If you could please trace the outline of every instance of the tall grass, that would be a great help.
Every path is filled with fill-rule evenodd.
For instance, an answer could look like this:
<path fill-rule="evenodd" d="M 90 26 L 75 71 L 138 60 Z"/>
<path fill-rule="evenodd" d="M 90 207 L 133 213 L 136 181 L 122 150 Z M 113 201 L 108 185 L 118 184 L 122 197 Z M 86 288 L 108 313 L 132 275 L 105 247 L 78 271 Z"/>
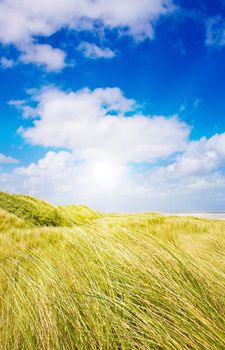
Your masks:
<path fill-rule="evenodd" d="M 9 350 L 90 350 L 129 350 L 138 349 L 173 350 L 223 350 L 225 346 L 224 298 L 225 266 L 224 251 L 225 223 L 192 218 L 165 217 L 155 214 L 123 215 L 112 215 L 98 216 L 73 227 L 30 227 L 26 222 L 3 210 L 0 213 L 0 285 L 1 289 L 0 310 L 0 349 Z"/>
<path fill-rule="evenodd" d="M 69 220 L 63 216 L 59 209 L 48 203 L 44 201 L 42 201 L 30 196 L 20 195 L 14 195 L 2 192 L 0 192 L 0 208 L 7 210 L 8 212 L 16 214 L 20 218 L 26 220 L 30 225 L 35 226 L 70 226 L 71 224 Z"/>

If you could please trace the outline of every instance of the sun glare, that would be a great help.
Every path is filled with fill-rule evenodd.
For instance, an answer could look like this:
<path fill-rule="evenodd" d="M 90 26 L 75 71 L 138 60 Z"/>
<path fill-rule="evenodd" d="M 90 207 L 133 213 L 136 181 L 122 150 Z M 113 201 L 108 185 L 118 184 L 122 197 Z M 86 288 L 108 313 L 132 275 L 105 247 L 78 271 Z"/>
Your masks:
<path fill-rule="evenodd" d="M 114 187 L 118 182 L 119 176 L 121 172 L 121 167 L 116 164 L 113 163 L 108 161 L 102 161 L 100 162 L 94 163 L 92 172 L 93 178 L 94 180 L 97 185 L 101 185 L 103 187 Z"/>

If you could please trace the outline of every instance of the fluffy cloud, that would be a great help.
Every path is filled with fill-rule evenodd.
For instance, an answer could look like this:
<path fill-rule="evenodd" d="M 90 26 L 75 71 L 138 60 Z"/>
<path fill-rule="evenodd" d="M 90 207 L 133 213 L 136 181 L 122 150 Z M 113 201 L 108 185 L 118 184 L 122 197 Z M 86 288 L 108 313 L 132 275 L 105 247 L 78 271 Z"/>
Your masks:
<path fill-rule="evenodd" d="M 79 49 L 83 54 L 86 57 L 92 59 L 105 58 L 109 59 L 115 57 L 115 52 L 108 48 L 102 48 L 98 46 L 95 44 L 86 42 L 82 42 L 78 47 L 78 51 Z"/>
<path fill-rule="evenodd" d="M 151 165 L 162 158 L 168 159 L 185 149 L 188 139 L 190 128 L 176 116 L 168 117 L 143 115 L 140 111 L 140 107 L 136 101 L 125 97 L 119 88 L 99 88 L 92 91 L 88 89 L 72 92 L 66 92 L 56 88 L 46 88 L 31 97 L 32 109 L 27 101 L 14 101 L 10 103 L 23 112 L 24 116 L 31 119 L 31 126 L 25 129 L 20 128 L 23 137 L 32 144 L 58 148 L 58 152 L 48 151 L 43 159 L 26 167 L 16 168 L 14 174 L 6 181 L 2 181 L 1 186 L 6 188 L 11 180 L 13 189 L 17 183 L 19 190 L 57 202 L 81 202 L 107 210 L 121 210 L 127 208 L 131 210 L 133 199 L 147 195 L 151 186 L 143 186 L 139 180 L 140 172 L 136 169 L 144 163 Z M 61 148 L 68 150 L 61 152 Z M 6 174 L 2 179 L 7 178 Z M 150 191 L 153 199 L 153 192 Z"/>
<path fill-rule="evenodd" d="M 170 205 L 173 206 L 173 202 L 179 205 L 179 201 L 186 205 L 187 210 L 208 210 L 216 210 L 216 205 L 219 211 L 225 204 L 225 175 L 224 171 L 225 159 L 225 133 L 221 134 L 216 134 L 208 139 L 205 137 L 197 141 L 190 141 L 185 150 L 181 155 L 177 156 L 176 161 L 164 167 L 157 167 L 147 172 L 140 180 L 147 191 L 152 185 L 156 188 L 161 188 L 164 198 L 169 197 L 173 201 Z"/>
<path fill-rule="evenodd" d="M 0 154 L 0 164 L 17 164 L 18 162 L 18 160 L 10 156 L 7 156 L 1 153 Z"/>
<path fill-rule="evenodd" d="M 146 38 L 152 38 L 154 35 L 154 27 L 155 23 L 160 16 L 173 12 L 175 8 L 173 4 L 172 0 L 128 0 L 124 1 L 116 0 L 112 1 L 102 0 L 97 0 L 93 1 L 87 0 L 80 1 L 70 0 L 20 0 L 16 1 L 8 0 L 2 0 L 0 3 L 0 42 L 4 44 L 14 44 L 22 52 L 22 56 L 21 60 L 26 63 L 31 62 L 45 67 L 49 70 L 58 70 L 64 68 L 65 64 L 64 61 L 65 55 L 63 51 L 52 47 L 48 45 L 40 45 L 37 41 L 38 36 L 48 37 L 63 28 L 70 30 L 77 31 L 84 30 L 93 32 L 104 31 L 105 28 L 110 29 L 117 29 L 119 36 L 124 34 L 132 36 L 136 40 L 142 40 Z M 87 57 L 94 58 L 100 57 L 111 58 L 115 55 L 109 48 L 104 49 L 97 46 L 85 43 L 81 49 Z M 27 47 L 24 53 L 24 46 Z"/>
<path fill-rule="evenodd" d="M 33 126 L 21 131 L 24 138 L 31 143 L 44 146 L 63 147 L 70 149 L 77 159 L 84 160 L 102 160 L 109 159 L 127 163 L 128 162 L 152 162 L 161 157 L 165 158 L 183 150 L 185 146 L 190 130 L 188 126 L 182 122 L 175 116 L 168 118 L 161 116 L 146 116 L 139 112 L 137 103 L 133 100 L 125 97 L 120 89 L 116 88 L 99 88 L 92 91 L 88 89 L 84 89 L 76 92 L 65 92 L 56 88 L 47 88 L 34 97 L 38 105 L 31 112 L 31 117 L 38 116 L 33 121 Z M 27 117 L 27 105 L 24 105 L 25 116 Z"/>
<path fill-rule="evenodd" d="M 85 203 L 97 209 L 112 211 L 155 210 L 179 211 L 184 210 L 221 210 L 225 204 L 225 176 L 224 172 L 225 158 L 225 134 L 216 134 L 209 138 L 204 137 L 199 140 L 193 141 L 189 140 L 190 127 L 184 123 L 176 116 L 168 117 L 143 115 L 137 102 L 124 96 L 121 90 L 117 88 L 96 89 L 92 91 L 88 89 L 72 92 L 66 92 L 56 88 L 46 88 L 30 97 L 30 101 L 13 101 L 13 105 L 23 111 L 25 117 L 30 119 L 31 127 L 19 129 L 23 137 L 32 144 L 58 148 L 58 150 L 48 151 L 42 159 L 25 167 L 16 167 L 13 174 L 1 173 L 0 184 L 2 188 L 17 192 L 23 192 L 39 196 L 55 203 Z M 32 109 L 28 103 L 32 102 Z"/>
<path fill-rule="evenodd" d="M 61 28 L 66 27 L 75 29 L 90 28 L 90 23 L 97 21 L 101 22 L 103 26 L 111 28 L 121 28 L 125 29 L 132 35 L 142 37 L 151 37 L 153 34 L 153 23 L 162 15 L 173 11 L 174 7 L 171 0 L 128 0 L 124 1 L 116 0 L 112 1 L 102 0 L 89 1 L 89 0 L 78 1 L 70 0 L 40 0 L 36 1 L 24 0 L 13 1 L 9 0 L 2 0 L 0 3 L 0 40 L 5 43 L 17 43 L 23 41 L 29 41 L 32 37 L 40 35 L 43 36 L 49 36 Z"/>
<path fill-rule="evenodd" d="M 204 137 L 198 141 L 193 141 L 189 143 L 185 151 L 182 155 L 177 158 L 177 162 L 169 166 L 167 170 L 174 172 L 180 176 L 197 175 L 204 175 L 210 173 L 215 170 L 219 169 L 225 162 L 225 133 L 221 134 L 216 134 L 208 139 Z"/>
<path fill-rule="evenodd" d="M 199 159 L 198 172 L 193 166 L 188 155 L 184 153 L 181 160 L 179 156 L 176 161 L 165 167 L 156 166 L 144 171 L 123 163 L 109 160 L 92 162 L 93 161 L 78 162 L 70 151 L 47 152 L 45 156 L 36 163 L 32 163 L 26 167 L 16 168 L 13 174 L 1 174 L 0 181 L 1 187 L 10 191 L 27 193 L 41 197 L 59 204 L 66 203 L 84 203 L 101 210 L 113 211 L 157 210 L 170 211 L 221 210 L 225 204 L 225 175 L 219 170 L 225 159 L 222 155 L 221 160 L 216 164 L 211 165 L 211 170 L 205 167 L 205 153 L 212 152 L 223 154 L 220 147 L 225 137 L 223 133 L 210 139 L 195 142 L 195 150 L 192 154 L 193 160 Z M 189 161 L 185 165 L 185 172 L 182 163 L 185 159 Z"/>
<path fill-rule="evenodd" d="M 48 151 L 45 156 L 36 163 L 32 163 L 27 167 L 15 168 L 14 176 L 18 179 L 20 185 L 23 188 L 29 189 L 29 193 L 36 194 L 46 197 L 46 194 L 55 200 L 68 201 L 72 202 L 74 197 L 77 201 L 85 202 L 89 202 L 98 196 L 102 201 L 102 195 L 108 196 L 113 194 L 115 189 L 125 184 L 126 167 L 109 161 L 99 162 L 92 162 L 91 160 L 84 162 L 77 162 L 72 153 L 65 151 L 60 151 L 58 152 Z"/>
<path fill-rule="evenodd" d="M 21 56 L 20 59 L 23 63 L 33 63 L 38 65 L 39 66 L 43 66 L 45 67 L 47 71 L 58 71 L 62 69 L 66 66 L 65 61 L 65 54 L 62 50 L 54 48 L 49 45 L 45 44 L 43 45 L 38 44 L 34 45 L 29 45 L 24 48 Z"/>

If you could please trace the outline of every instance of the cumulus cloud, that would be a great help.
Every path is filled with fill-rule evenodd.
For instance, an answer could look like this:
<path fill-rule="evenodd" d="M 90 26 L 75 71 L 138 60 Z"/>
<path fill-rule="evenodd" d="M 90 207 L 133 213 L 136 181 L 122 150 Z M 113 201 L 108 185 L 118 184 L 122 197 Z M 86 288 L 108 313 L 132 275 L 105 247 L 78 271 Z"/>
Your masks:
<path fill-rule="evenodd" d="M 49 45 L 45 44 L 44 45 L 36 44 L 34 45 L 30 45 L 26 46 L 23 50 L 23 52 L 20 57 L 20 60 L 24 63 L 32 63 L 45 67 L 47 71 L 58 71 L 62 69 L 66 66 L 65 59 L 65 54 L 62 50 L 54 48 Z"/>
<path fill-rule="evenodd" d="M 0 180 L 0 187 L 8 191 L 28 193 L 34 195 L 44 198 L 59 204 L 66 203 L 85 203 L 103 209 L 107 209 L 107 201 L 110 205 L 110 198 L 113 199 L 117 190 L 123 188 L 127 192 L 128 180 L 126 167 L 115 163 L 107 162 L 77 162 L 72 153 L 68 151 L 60 151 L 58 152 L 48 151 L 45 156 L 36 163 L 32 163 L 26 167 L 17 167 L 13 173 L 1 173 Z"/>
<path fill-rule="evenodd" d="M 82 52 L 85 57 L 92 59 L 105 58 L 109 59 L 115 57 L 115 52 L 108 48 L 102 48 L 98 46 L 95 44 L 86 42 L 82 42 L 78 47 L 78 50 Z"/>
<path fill-rule="evenodd" d="M 157 167 L 143 175 L 142 182 L 147 190 L 149 188 L 148 184 L 150 183 L 161 190 L 165 196 L 171 196 L 175 202 L 179 203 L 179 199 L 184 206 L 184 197 L 187 202 L 187 210 L 205 210 L 201 208 L 209 208 L 206 210 L 212 210 L 214 205 L 214 211 L 217 204 L 220 209 L 225 205 L 225 175 L 224 171 L 225 159 L 225 133 L 213 135 L 210 139 L 205 138 L 205 137 L 197 141 L 190 141 L 187 145 L 184 152 L 176 158 L 175 162 L 170 162 L 169 165 L 162 167 Z"/>
<path fill-rule="evenodd" d="M 84 203 L 100 210 L 113 211 L 157 210 L 166 211 L 194 211 L 221 210 L 225 204 L 225 177 L 220 168 L 224 158 L 216 164 L 211 165 L 211 170 L 205 167 L 204 161 L 198 167 L 198 172 L 192 165 L 189 158 L 185 165 L 185 172 L 182 163 L 188 156 L 184 154 L 182 160 L 178 157 L 176 161 L 167 166 L 155 166 L 143 171 L 134 168 L 130 165 L 110 160 L 92 162 L 91 160 L 84 162 L 78 162 L 72 153 L 68 151 L 61 151 L 55 152 L 49 151 L 41 160 L 26 167 L 16 168 L 13 174 L 1 174 L 0 181 L 1 187 L 14 192 L 23 192 L 41 197 L 59 204 L 68 203 Z M 212 139 L 205 139 L 203 152 L 202 145 L 203 141 L 196 141 L 196 150 L 192 156 L 194 160 L 204 158 L 206 152 L 216 152 L 220 153 L 217 148 L 212 145 Z M 224 139 L 224 134 L 215 137 L 220 141 Z"/>
<path fill-rule="evenodd" d="M 144 115 L 138 111 L 138 105 L 134 100 L 126 98 L 120 89 L 116 88 L 99 88 L 92 91 L 88 89 L 84 89 L 76 92 L 65 92 L 56 88 L 45 89 L 35 96 L 37 107 L 32 109 L 32 119 L 36 113 L 37 118 L 33 120 L 33 126 L 21 131 L 24 138 L 28 141 L 33 144 L 51 147 L 65 147 L 69 149 L 76 155 L 77 159 L 85 160 L 90 159 L 99 160 L 108 158 L 123 162 L 151 162 L 160 157 L 168 157 L 184 149 L 189 134 L 190 128 L 175 116 L 167 118 L 163 116 L 154 116 Z M 23 105 L 24 110 L 27 114 L 27 105 Z"/>
<path fill-rule="evenodd" d="M 204 137 L 198 141 L 193 141 L 189 143 L 185 151 L 182 155 L 178 157 L 176 163 L 168 167 L 168 170 L 174 172 L 180 176 L 195 175 L 204 175 L 210 173 L 215 170 L 219 169 L 225 162 L 225 133 L 221 134 L 216 134 L 208 139 Z"/>
<path fill-rule="evenodd" d="M 23 0 L 14 1 L 2 0 L 0 3 L 0 40 L 5 43 L 16 43 L 29 40 L 36 35 L 49 36 L 61 28 L 66 27 L 76 29 L 87 28 L 87 21 L 95 22 L 96 20 L 102 22 L 102 26 L 106 26 L 110 28 L 116 28 L 120 27 L 125 29 L 132 35 L 147 37 L 153 36 L 153 24 L 161 15 L 166 14 L 174 10 L 174 6 L 171 0 L 128 0 L 124 1 L 116 0 L 112 1 L 102 0 L 91 1 L 87 0 L 80 1 L 68 0 L 41 0 L 37 1 Z"/>
<path fill-rule="evenodd" d="M 46 66 L 50 70 L 58 70 L 64 68 L 64 54 L 61 50 L 53 48 L 48 45 L 40 45 L 37 41 L 38 36 L 48 37 L 63 28 L 74 31 L 79 31 L 83 30 L 98 33 L 97 28 L 104 32 L 105 28 L 117 30 L 119 35 L 130 35 L 136 40 L 142 40 L 146 38 L 153 38 L 154 34 L 154 27 L 156 22 L 160 16 L 173 12 L 175 8 L 173 4 L 172 0 L 128 0 L 124 1 L 116 0 L 112 1 L 102 0 L 97 0 L 93 1 L 87 0 L 80 1 L 68 0 L 20 0 L 16 1 L 6 0 L 0 1 L 0 42 L 4 44 L 14 44 L 22 53 L 22 61 L 35 63 L 42 66 Z M 108 58 L 112 58 L 115 54 L 108 48 L 101 48 L 97 46 L 85 43 L 82 48 L 84 54 L 91 58 L 103 57 Z M 24 51 L 24 45 L 28 48 Z"/>
<path fill-rule="evenodd" d="M 12 191 L 29 193 L 57 203 L 85 203 L 97 209 L 117 211 L 152 210 L 176 211 L 183 210 L 221 210 L 225 204 L 225 133 L 216 134 L 209 138 L 204 137 L 192 142 L 189 137 L 191 128 L 176 116 L 169 117 L 143 115 L 137 101 L 126 97 L 120 89 L 114 88 L 83 89 L 78 91 L 64 91 L 52 86 L 32 94 L 29 101 L 13 101 L 13 105 L 21 110 L 26 118 L 30 118 L 30 127 L 19 129 L 25 140 L 34 145 L 41 145 L 48 148 L 54 147 L 54 151 L 48 151 L 42 159 L 25 167 L 16 167 L 12 174 L 2 173 L 0 179 L 1 187 Z"/>
<path fill-rule="evenodd" d="M 10 156 L 7 156 L 1 153 L 0 154 L 0 164 L 17 164 L 19 161 L 16 159 Z"/>

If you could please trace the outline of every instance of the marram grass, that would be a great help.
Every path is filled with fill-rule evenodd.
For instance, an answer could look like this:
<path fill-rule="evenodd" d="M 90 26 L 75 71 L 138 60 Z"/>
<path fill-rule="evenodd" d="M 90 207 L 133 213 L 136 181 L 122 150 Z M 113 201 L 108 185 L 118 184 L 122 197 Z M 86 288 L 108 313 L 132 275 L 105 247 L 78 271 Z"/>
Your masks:
<path fill-rule="evenodd" d="M 191 218 L 165 217 L 154 213 L 134 215 L 101 215 L 81 206 L 81 216 L 79 216 L 79 207 L 59 207 L 60 214 L 71 226 L 43 227 L 39 224 L 35 227 L 33 221 L 29 225 L 29 217 L 18 217 L 5 210 L 0 210 L 0 349 L 5 350 L 126 350 L 140 349 L 175 350 L 224 350 L 225 346 L 224 322 L 225 248 L 225 222 Z M 83 216 L 86 209 L 87 219 Z M 75 224 L 76 220 L 77 215 L 79 224 Z"/>

